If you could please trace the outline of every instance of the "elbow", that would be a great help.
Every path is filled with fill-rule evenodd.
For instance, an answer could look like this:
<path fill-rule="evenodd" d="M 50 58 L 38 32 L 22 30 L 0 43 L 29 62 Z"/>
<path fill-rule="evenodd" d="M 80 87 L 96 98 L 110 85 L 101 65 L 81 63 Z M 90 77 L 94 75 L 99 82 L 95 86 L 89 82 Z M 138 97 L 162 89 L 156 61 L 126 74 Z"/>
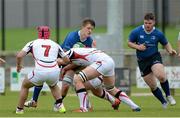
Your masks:
<path fill-rule="evenodd" d="M 131 49 L 131 44 L 128 40 L 127 46 L 128 44 L 128 48 L 129 46 Z"/>

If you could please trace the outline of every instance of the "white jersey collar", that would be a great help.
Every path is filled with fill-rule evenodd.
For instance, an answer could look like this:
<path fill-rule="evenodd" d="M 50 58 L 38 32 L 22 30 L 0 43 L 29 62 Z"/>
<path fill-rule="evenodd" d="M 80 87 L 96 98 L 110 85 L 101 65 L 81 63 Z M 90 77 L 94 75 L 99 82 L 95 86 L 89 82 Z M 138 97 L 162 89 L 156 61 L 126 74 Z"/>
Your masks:
<path fill-rule="evenodd" d="M 85 39 L 81 39 L 80 33 L 80 29 L 78 32 L 79 38 L 80 36 L 80 41 L 83 42 L 87 40 L 87 38 Z"/>
<path fill-rule="evenodd" d="M 155 29 L 155 27 L 153 27 L 153 29 L 149 32 L 147 32 L 143 24 L 142 27 L 144 30 L 146 34 L 151 34 Z"/>

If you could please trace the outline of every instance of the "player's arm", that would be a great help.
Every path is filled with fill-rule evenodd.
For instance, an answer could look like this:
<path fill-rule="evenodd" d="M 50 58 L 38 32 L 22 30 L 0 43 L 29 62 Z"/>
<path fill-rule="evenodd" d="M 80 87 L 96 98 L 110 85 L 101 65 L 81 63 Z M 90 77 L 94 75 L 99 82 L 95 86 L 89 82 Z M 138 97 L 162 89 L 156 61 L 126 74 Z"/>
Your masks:
<path fill-rule="evenodd" d="M 146 50 L 146 48 L 145 44 L 141 44 L 139 45 L 133 42 L 129 41 L 128 40 L 128 45 L 129 47 L 137 50 L 142 51 Z"/>
<path fill-rule="evenodd" d="M 63 77 L 68 70 L 72 70 L 76 68 L 78 66 L 72 63 L 71 63 L 62 68 L 61 73 L 61 78 L 63 78 Z"/>
<path fill-rule="evenodd" d="M 57 62 L 59 66 L 64 66 L 68 64 L 66 63 L 70 61 L 67 59 L 69 61 L 66 62 L 63 60 L 67 60 L 65 59 L 59 58 L 58 57 Z"/>
<path fill-rule="evenodd" d="M 0 58 L 0 64 L 7 62 L 4 60 L 4 59 Z"/>
<path fill-rule="evenodd" d="M 32 49 L 33 41 L 29 42 L 23 47 L 23 48 L 16 56 L 16 65 L 17 73 L 18 71 L 19 73 L 22 68 L 23 67 L 22 64 L 23 57 L 25 56 L 32 51 Z"/>
<path fill-rule="evenodd" d="M 164 46 L 164 47 L 169 54 L 172 55 L 177 55 L 177 54 L 176 50 L 174 50 L 169 42 Z"/>
<path fill-rule="evenodd" d="M 62 65 L 66 65 L 70 63 L 70 59 L 69 58 L 65 53 L 62 48 L 58 45 L 59 49 L 59 56 L 60 56 L 62 60 L 59 59 L 59 63 L 58 60 L 57 58 L 57 62 L 61 65 L 61 62 L 65 63 L 63 64 Z"/>
<path fill-rule="evenodd" d="M 97 45 L 95 40 L 93 40 L 92 45 L 93 48 L 96 48 L 96 44 Z"/>
<path fill-rule="evenodd" d="M 146 48 L 145 44 L 136 44 L 138 35 L 138 32 L 135 30 L 134 30 L 130 33 L 128 43 L 128 47 L 141 51 L 147 50 L 146 49 Z"/>
<path fill-rule="evenodd" d="M 28 53 L 22 50 L 17 54 L 16 59 L 16 66 L 17 72 L 21 72 L 20 71 L 22 68 L 23 67 L 22 64 L 23 57 Z"/>

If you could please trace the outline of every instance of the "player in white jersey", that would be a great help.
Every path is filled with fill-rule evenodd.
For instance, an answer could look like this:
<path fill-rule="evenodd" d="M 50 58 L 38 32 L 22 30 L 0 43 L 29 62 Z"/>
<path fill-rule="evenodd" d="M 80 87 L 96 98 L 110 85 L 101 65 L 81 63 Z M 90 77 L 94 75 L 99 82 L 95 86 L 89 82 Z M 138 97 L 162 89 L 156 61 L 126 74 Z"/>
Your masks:
<path fill-rule="evenodd" d="M 113 59 L 109 56 L 100 50 L 98 50 L 95 48 L 73 48 L 66 52 L 70 59 L 72 63 L 73 64 L 68 65 L 64 68 L 63 72 L 67 70 L 71 69 L 77 66 L 84 66 L 85 68 L 77 74 L 75 74 L 74 78 L 74 82 L 76 90 L 76 92 L 79 98 L 80 102 L 80 109 L 77 110 L 77 112 L 87 112 L 88 110 L 86 104 L 86 103 L 88 100 L 86 89 L 84 85 L 84 82 L 91 80 L 94 78 L 101 76 L 102 76 L 104 85 L 106 90 L 112 95 L 128 105 L 135 111 L 139 111 L 141 110 L 139 106 L 134 103 L 126 94 L 118 89 L 114 86 L 115 82 L 115 74 L 114 70 L 115 66 Z M 63 61 L 59 59 L 59 63 L 63 64 Z"/>
<path fill-rule="evenodd" d="M 35 63 L 35 67 L 32 72 L 29 73 L 27 77 L 23 80 L 20 93 L 20 97 L 18 105 L 16 109 L 16 114 L 22 114 L 25 112 L 23 111 L 25 100 L 27 99 L 29 87 L 30 88 L 34 86 L 42 86 L 44 82 L 46 82 L 51 90 L 52 93 L 55 100 L 56 100 L 55 105 L 59 112 L 63 112 L 64 113 L 66 111 L 62 102 L 61 90 L 58 86 L 57 83 L 59 79 L 60 71 L 59 67 L 57 63 L 57 59 L 58 55 L 67 63 L 69 62 L 69 58 L 67 57 L 62 49 L 58 44 L 53 41 L 49 39 L 50 31 L 48 30 L 50 30 L 48 26 L 39 26 L 38 29 L 38 39 L 37 39 L 26 44 L 22 50 L 18 53 L 16 58 L 17 60 L 17 72 L 20 72 L 22 68 L 22 63 L 23 57 L 25 57 L 28 53 L 32 53 Z"/>

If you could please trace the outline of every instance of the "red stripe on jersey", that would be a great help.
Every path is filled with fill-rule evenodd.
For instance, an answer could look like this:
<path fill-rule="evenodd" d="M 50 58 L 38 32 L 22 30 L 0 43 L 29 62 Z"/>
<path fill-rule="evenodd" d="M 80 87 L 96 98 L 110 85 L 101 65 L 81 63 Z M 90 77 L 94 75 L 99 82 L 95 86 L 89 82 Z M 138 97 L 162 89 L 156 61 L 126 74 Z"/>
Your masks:
<path fill-rule="evenodd" d="M 50 66 L 43 65 L 39 63 L 38 62 L 37 60 L 37 64 L 43 67 L 48 68 L 52 68 L 56 66 L 57 64 L 56 62 L 54 65 Z"/>
<path fill-rule="evenodd" d="M 85 55 L 81 55 L 75 52 L 73 52 L 73 54 L 71 58 L 72 59 L 83 59 L 87 61 L 88 61 L 86 58 L 87 55 L 88 57 L 88 54 Z"/>
<path fill-rule="evenodd" d="M 30 81 L 34 76 L 34 69 L 32 72 L 32 77 L 29 78 Z"/>

